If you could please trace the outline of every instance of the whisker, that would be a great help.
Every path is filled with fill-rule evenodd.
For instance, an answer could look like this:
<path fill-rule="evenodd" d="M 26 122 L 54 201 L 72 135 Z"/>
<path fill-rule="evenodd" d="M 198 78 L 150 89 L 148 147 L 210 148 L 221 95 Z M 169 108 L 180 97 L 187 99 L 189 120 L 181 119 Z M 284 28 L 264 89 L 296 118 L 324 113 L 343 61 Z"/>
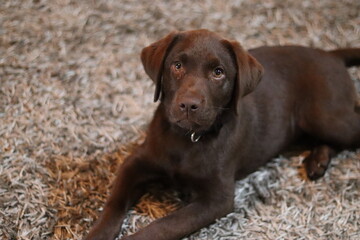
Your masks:
<path fill-rule="evenodd" d="M 184 136 L 187 136 L 191 134 L 192 132 L 192 130 L 190 130 L 184 134 L 186 135 Z"/>

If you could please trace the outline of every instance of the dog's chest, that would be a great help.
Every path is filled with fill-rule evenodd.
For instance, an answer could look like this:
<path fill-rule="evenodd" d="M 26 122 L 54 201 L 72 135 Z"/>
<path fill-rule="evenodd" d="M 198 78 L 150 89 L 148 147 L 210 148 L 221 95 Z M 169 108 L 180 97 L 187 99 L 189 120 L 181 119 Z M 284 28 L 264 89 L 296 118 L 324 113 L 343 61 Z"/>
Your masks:
<path fill-rule="evenodd" d="M 218 168 L 216 160 L 218 159 L 217 153 L 214 151 L 205 147 L 200 146 L 197 146 L 186 149 L 173 149 L 167 152 L 164 166 L 168 169 L 165 170 L 174 181 L 181 181 L 184 179 L 191 181 L 195 179 L 212 177 L 211 176 Z"/>

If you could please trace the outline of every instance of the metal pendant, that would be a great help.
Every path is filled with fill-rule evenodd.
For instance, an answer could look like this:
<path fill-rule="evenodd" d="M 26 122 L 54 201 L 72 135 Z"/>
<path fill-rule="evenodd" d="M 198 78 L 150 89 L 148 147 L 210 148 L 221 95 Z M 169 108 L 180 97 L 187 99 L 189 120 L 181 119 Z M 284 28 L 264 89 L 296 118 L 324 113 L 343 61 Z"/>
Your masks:
<path fill-rule="evenodd" d="M 201 136 L 200 134 L 197 138 L 195 135 L 195 133 L 194 131 L 191 135 L 191 141 L 195 143 L 196 142 L 198 142 L 201 137 Z"/>

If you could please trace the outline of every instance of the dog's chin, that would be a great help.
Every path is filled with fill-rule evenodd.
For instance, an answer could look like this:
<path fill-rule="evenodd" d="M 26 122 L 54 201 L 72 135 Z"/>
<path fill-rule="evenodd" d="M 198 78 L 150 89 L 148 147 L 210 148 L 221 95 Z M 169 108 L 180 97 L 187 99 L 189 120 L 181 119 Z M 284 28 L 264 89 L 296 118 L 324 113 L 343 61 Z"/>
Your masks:
<path fill-rule="evenodd" d="M 182 119 L 184 120 L 177 120 L 176 123 L 177 126 L 187 131 L 198 132 L 202 132 L 207 130 L 210 128 L 211 124 L 205 123 L 197 123 L 197 122 L 186 119 Z"/>

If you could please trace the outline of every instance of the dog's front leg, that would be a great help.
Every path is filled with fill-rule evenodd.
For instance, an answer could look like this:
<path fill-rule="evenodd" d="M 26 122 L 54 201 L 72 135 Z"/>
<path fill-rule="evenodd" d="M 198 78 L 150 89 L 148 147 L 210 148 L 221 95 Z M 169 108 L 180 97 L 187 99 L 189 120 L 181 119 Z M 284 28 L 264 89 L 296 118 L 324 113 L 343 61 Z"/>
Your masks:
<path fill-rule="evenodd" d="M 133 155 L 126 159 L 120 167 L 115 181 L 113 182 L 112 191 L 104 207 L 104 210 L 94 226 L 90 231 L 85 240 L 113 240 L 118 234 L 127 211 L 141 196 L 145 190 L 145 183 L 153 178 L 154 178 L 155 172 L 150 164 L 144 155 L 138 154 L 137 155 Z"/>
<path fill-rule="evenodd" d="M 212 188 L 212 189 L 202 193 L 186 206 L 172 213 L 165 217 L 156 220 L 146 227 L 138 232 L 122 239 L 123 240 L 178 240 L 210 224 L 216 220 L 232 211 L 233 205 L 233 200 L 234 192 L 233 185 L 230 186 L 216 187 L 210 183 L 205 188 Z"/>

